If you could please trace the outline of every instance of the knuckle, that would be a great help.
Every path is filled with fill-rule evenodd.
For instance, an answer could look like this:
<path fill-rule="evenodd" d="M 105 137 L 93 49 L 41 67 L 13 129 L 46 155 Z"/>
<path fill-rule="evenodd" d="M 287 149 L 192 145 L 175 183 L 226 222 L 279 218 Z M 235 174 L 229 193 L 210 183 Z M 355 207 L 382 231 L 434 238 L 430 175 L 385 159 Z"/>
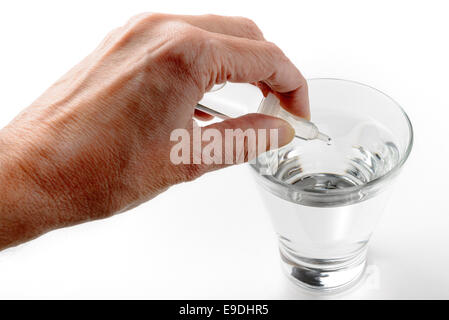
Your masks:
<path fill-rule="evenodd" d="M 179 30 L 177 30 L 177 39 L 181 45 L 188 44 L 195 44 L 202 41 L 204 37 L 203 32 L 201 32 L 201 29 L 193 27 L 189 25 L 185 24 L 179 27 Z"/>
<path fill-rule="evenodd" d="M 274 43 L 272 42 L 266 42 L 267 49 L 272 58 L 276 60 L 274 61 L 288 61 L 288 59 L 285 55 L 283 51 Z"/>
<path fill-rule="evenodd" d="M 146 32 L 149 28 L 154 27 L 159 24 L 163 22 L 167 19 L 167 15 L 158 13 L 140 13 L 130 18 L 128 22 L 124 26 L 120 28 L 121 32 L 120 33 L 122 41 L 118 41 L 122 44 L 127 43 L 128 40 L 133 38 L 133 36 Z"/>
<path fill-rule="evenodd" d="M 207 20 L 212 21 L 217 21 L 222 18 L 221 16 L 214 14 L 206 14 L 202 16 Z"/>
<path fill-rule="evenodd" d="M 152 23 L 156 23 L 168 20 L 169 19 L 169 15 L 162 13 L 148 13 L 143 17 L 143 21 L 145 22 Z"/>
<path fill-rule="evenodd" d="M 269 51 L 274 53 L 275 54 L 279 54 L 281 50 L 280 49 L 275 43 L 268 41 L 266 42 L 266 46 Z"/>
<path fill-rule="evenodd" d="M 191 67 L 196 65 L 201 59 L 204 53 L 208 51 L 208 48 L 210 44 L 207 38 L 204 34 L 201 29 L 194 28 L 186 25 L 178 29 L 173 36 L 173 38 L 167 52 L 168 56 L 173 59 L 177 61 L 181 64 Z"/>
<path fill-rule="evenodd" d="M 149 13 L 140 13 L 131 17 L 126 24 L 128 26 L 132 26 L 137 24 L 146 18 Z"/>
<path fill-rule="evenodd" d="M 166 16 L 168 15 L 161 13 L 143 12 L 145 13 L 140 13 L 132 17 L 131 18 L 128 23 L 132 25 L 137 24 L 144 23 L 159 22 L 164 20 L 168 17 Z"/>
<path fill-rule="evenodd" d="M 103 44 L 111 42 L 111 41 L 119 35 L 121 30 L 122 30 L 122 27 L 119 27 L 112 30 L 107 34 L 103 40 Z"/>
<path fill-rule="evenodd" d="M 263 33 L 254 21 L 248 18 L 244 17 L 238 17 L 239 20 L 245 30 L 248 34 L 252 35 L 252 39 L 253 38 L 257 40 L 262 40 L 263 38 Z"/>
<path fill-rule="evenodd" d="M 192 84 L 202 92 L 207 85 L 209 71 L 211 63 L 210 54 L 210 39 L 206 36 L 206 32 L 198 28 L 183 23 L 175 22 L 171 22 L 166 25 L 170 31 L 166 42 L 161 50 L 158 50 L 157 56 L 153 55 L 153 59 L 157 59 L 162 64 L 172 73 L 176 73 L 178 80 L 182 78 L 185 83 Z"/>

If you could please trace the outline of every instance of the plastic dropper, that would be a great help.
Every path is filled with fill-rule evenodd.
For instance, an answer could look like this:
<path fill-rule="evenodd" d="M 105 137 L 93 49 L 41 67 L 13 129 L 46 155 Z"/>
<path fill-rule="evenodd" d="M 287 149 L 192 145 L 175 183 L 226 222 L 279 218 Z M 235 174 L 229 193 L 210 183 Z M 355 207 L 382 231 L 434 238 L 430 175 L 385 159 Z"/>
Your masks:
<path fill-rule="evenodd" d="M 273 116 L 278 117 L 287 121 L 295 130 L 295 136 L 302 139 L 307 140 L 312 140 L 316 139 L 321 140 L 331 145 L 331 138 L 327 135 L 319 131 L 318 127 L 312 122 L 294 115 L 290 113 L 284 109 L 280 106 L 280 101 L 274 94 L 270 93 L 263 99 L 259 107 L 258 112 L 264 114 Z"/>
<path fill-rule="evenodd" d="M 312 140 L 316 139 L 321 140 L 329 144 L 331 143 L 331 138 L 327 135 L 319 131 L 319 130 L 315 124 L 305 119 L 296 116 L 288 112 L 281 107 L 279 99 L 273 94 L 269 93 L 266 98 L 263 99 L 259 107 L 258 112 L 264 114 L 280 118 L 285 120 L 294 128 L 296 137 L 306 140 Z M 202 104 L 197 104 L 196 109 L 221 119 L 228 119 L 232 117 Z"/>

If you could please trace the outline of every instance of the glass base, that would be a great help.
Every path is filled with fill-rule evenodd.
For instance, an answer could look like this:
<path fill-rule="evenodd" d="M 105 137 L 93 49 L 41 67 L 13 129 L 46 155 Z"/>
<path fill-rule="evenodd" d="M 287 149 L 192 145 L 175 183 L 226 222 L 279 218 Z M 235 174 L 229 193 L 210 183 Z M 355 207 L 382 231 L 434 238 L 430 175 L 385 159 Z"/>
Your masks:
<path fill-rule="evenodd" d="M 366 259 L 367 247 L 366 245 L 352 255 L 343 258 L 335 259 L 312 259 L 298 256 L 280 242 L 280 251 L 283 268 L 289 279 L 299 286 L 311 290 L 317 293 L 321 292 L 325 293 L 334 293 L 349 289 L 360 280 L 365 270 L 366 264 Z"/>

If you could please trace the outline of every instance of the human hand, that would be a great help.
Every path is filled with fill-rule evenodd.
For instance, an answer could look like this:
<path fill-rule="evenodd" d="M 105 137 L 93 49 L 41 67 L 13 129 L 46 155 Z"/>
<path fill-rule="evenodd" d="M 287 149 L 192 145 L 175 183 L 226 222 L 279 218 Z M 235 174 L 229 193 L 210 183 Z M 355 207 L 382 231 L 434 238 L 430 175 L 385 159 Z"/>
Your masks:
<path fill-rule="evenodd" d="M 257 84 L 265 94 L 270 90 L 279 97 L 284 108 L 299 116 L 309 117 L 307 85 L 297 68 L 289 61 L 278 47 L 266 41 L 255 24 L 245 18 L 210 16 L 182 16 L 159 14 L 141 14 L 108 35 L 98 48 L 66 74 L 0 132 L 0 191 L 4 195 L 0 201 L 0 249 L 28 240 L 52 229 L 109 216 L 128 209 L 150 199 L 174 184 L 192 180 L 209 171 L 226 165 L 175 165 L 170 160 L 170 134 L 176 129 L 192 130 L 194 116 L 201 118 L 206 115 L 194 111 L 195 105 L 214 84 L 226 82 L 245 82 Z M 293 137 L 293 130 L 285 121 L 260 114 L 251 114 L 208 126 L 222 132 L 226 129 L 247 128 L 278 129 L 278 146 L 286 145 Z"/>

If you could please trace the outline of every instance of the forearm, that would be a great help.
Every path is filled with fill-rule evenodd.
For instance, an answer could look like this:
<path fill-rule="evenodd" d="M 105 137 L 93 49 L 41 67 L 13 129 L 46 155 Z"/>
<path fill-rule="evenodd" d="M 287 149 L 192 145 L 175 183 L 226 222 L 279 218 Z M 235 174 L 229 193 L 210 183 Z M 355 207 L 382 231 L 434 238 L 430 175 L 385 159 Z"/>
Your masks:
<path fill-rule="evenodd" d="M 4 129 L 0 133 L 0 246 L 0 250 L 16 245 L 34 238 L 50 230 L 58 227 L 59 223 L 58 216 L 54 214 L 55 206 L 54 202 L 49 194 L 38 185 L 36 177 L 31 166 L 32 161 L 28 160 L 24 157 L 26 153 L 18 140 L 14 141 L 5 138 Z"/>
<path fill-rule="evenodd" d="M 28 180 L 21 172 L 19 166 L 11 161 L 3 157 L 0 161 L 0 192 L 1 196 L 0 201 L 0 250 L 7 248 L 36 237 L 46 231 L 47 227 L 45 221 L 44 216 L 45 205 L 38 198 L 38 192 L 32 189 Z"/>
<path fill-rule="evenodd" d="M 44 125 L 34 124 L 29 131 L 28 126 L 19 126 L 15 123 L 0 131 L 0 250 L 22 243 L 39 236 L 51 230 L 93 220 L 107 217 L 123 208 L 119 196 L 113 199 L 110 195 L 112 189 L 121 189 L 123 184 L 118 181 L 120 177 L 114 174 L 117 170 L 118 161 L 108 162 L 101 159 L 101 165 L 97 164 L 97 155 L 104 152 L 98 150 L 96 141 L 92 146 L 85 146 L 81 149 L 74 143 L 69 149 L 61 150 L 65 142 L 63 136 L 70 133 L 60 131 L 56 135 Z"/>

